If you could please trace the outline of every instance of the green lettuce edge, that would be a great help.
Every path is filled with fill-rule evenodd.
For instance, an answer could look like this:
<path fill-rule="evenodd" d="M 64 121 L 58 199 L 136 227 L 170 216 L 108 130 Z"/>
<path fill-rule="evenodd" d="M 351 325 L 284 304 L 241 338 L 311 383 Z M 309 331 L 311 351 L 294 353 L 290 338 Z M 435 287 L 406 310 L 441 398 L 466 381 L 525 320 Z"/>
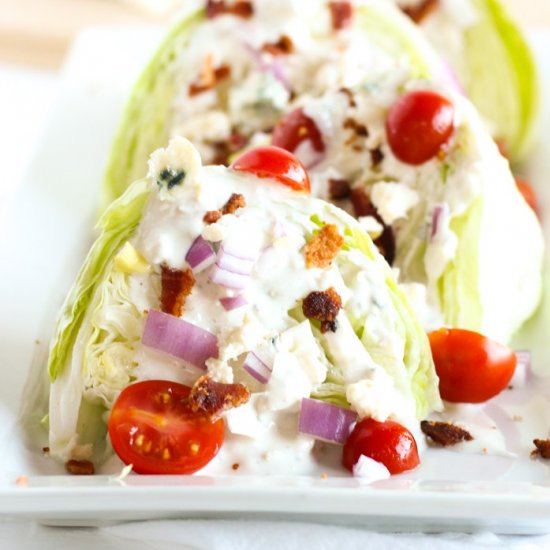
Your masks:
<path fill-rule="evenodd" d="M 467 61 L 467 72 L 465 85 L 470 97 L 483 116 L 496 125 L 497 137 L 505 139 L 510 156 L 514 161 L 522 159 L 528 150 L 533 136 L 533 131 L 540 109 L 539 81 L 535 61 L 529 46 L 521 31 L 499 0 L 475 0 L 479 21 L 465 32 L 465 57 Z"/>
<path fill-rule="evenodd" d="M 194 29 L 205 17 L 205 10 L 201 9 L 183 19 L 171 29 L 135 84 L 126 105 L 116 133 L 107 164 L 100 197 L 100 212 L 123 193 L 131 183 L 143 177 L 147 171 L 147 162 L 151 153 L 158 148 L 165 146 L 168 140 L 167 123 L 172 107 L 175 91 L 171 73 L 168 69 Z"/>
<path fill-rule="evenodd" d="M 126 192 L 109 206 L 100 219 L 98 223 L 100 234 L 92 246 L 85 260 L 74 284 L 63 305 L 57 320 L 49 356 L 47 369 L 51 381 L 54 382 L 63 371 L 74 346 L 78 332 L 85 316 L 86 310 L 94 294 L 104 275 L 106 269 L 117 251 L 132 234 L 140 221 L 145 204 L 150 193 L 150 188 L 147 180 L 139 180 L 128 188 Z"/>

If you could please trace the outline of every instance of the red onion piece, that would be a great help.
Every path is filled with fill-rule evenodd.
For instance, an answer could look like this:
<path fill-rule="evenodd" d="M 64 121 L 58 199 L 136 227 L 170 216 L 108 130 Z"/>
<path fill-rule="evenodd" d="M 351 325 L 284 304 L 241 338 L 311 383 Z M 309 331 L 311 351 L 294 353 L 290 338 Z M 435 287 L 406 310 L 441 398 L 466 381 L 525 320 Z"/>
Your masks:
<path fill-rule="evenodd" d="M 519 454 L 522 448 L 521 439 L 517 421 L 516 423 L 502 407 L 494 403 L 490 403 L 484 406 L 483 411 L 494 423 L 503 436 L 505 441 L 506 450 L 512 453 Z"/>
<path fill-rule="evenodd" d="M 250 275 L 253 269 L 255 261 L 251 259 L 240 258 L 229 253 L 222 247 L 220 250 L 216 263 L 220 268 L 230 272 L 245 275 Z"/>
<path fill-rule="evenodd" d="M 341 444 L 345 443 L 349 435 L 354 424 L 357 420 L 357 415 L 354 411 L 321 401 L 308 398 L 304 398 L 302 401 L 299 422 L 299 432 L 303 433 L 325 441 Z"/>
<path fill-rule="evenodd" d="M 530 374 L 531 369 L 532 353 L 528 350 L 515 350 L 515 353 L 517 361 L 515 371 L 513 376 L 510 382 L 510 385 L 515 388 L 520 388 L 525 386 Z"/>
<path fill-rule="evenodd" d="M 272 374 L 272 370 L 255 352 L 250 352 L 247 356 L 243 365 L 244 370 L 245 370 L 252 376 L 262 384 L 266 384 L 269 380 Z"/>
<path fill-rule="evenodd" d="M 434 239 L 437 234 L 440 230 L 444 222 L 450 214 L 450 210 L 447 202 L 442 204 L 437 204 L 434 208 L 432 216 L 432 223 L 430 237 L 430 241 Z"/>
<path fill-rule="evenodd" d="M 248 303 L 244 295 L 241 294 L 234 297 L 223 297 L 219 300 L 222 305 L 226 311 L 230 311 L 242 307 Z"/>
<path fill-rule="evenodd" d="M 259 251 L 258 248 L 253 246 L 252 239 L 246 239 L 243 236 L 243 240 L 239 239 L 228 239 L 224 241 L 220 248 L 219 255 L 227 254 L 236 258 L 244 260 L 248 260 L 253 262 L 257 260 Z"/>
<path fill-rule="evenodd" d="M 464 88 L 460 82 L 454 70 L 448 62 L 442 60 L 441 65 L 441 74 L 444 79 L 451 89 L 466 97 L 467 96 L 466 92 Z"/>
<path fill-rule="evenodd" d="M 215 253 L 211 244 L 199 235 L 192 244 L 186 255 L 185 259 L 196 274 L 213 264 L 215 260 Z"/>
<path fill-rule="evenodd" d="M 218 357 L 218 341 L 215 335 L 195 325 L 174 316 L 152 309 L 147 316 L 142 342 L 146 346 L 157 349 L 181 359 L 194 366 L 206 370 L 206 359 Z"/>
<path fill-rule="evenodd" d="M 228 271 L 216 265 L 215 265 L 210 275 L 210 279 L 213 283 L 218 284 L 226 288 L 235 289 L 244 289 L 247 285 L 249 279 L 248 275 L 241 274 Z"/>

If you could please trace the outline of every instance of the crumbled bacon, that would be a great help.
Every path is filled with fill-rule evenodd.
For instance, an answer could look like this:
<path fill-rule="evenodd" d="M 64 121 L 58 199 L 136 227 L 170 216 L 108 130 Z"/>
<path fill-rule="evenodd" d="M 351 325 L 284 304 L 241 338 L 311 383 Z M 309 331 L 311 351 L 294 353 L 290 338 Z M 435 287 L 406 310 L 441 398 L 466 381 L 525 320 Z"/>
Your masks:
<path fill-rule="evenodd" d="M 395 258 L 396 247 L 395 240 L 391 227 L 385 225 L 381 217 L 374 206 L 371 202 L 366 192 L 360 188 L 352 189 L 350 197 L 356 218 L 357 217 L 373 216 L 383 227 L 383 232 L 374 242 L 385 259 L 391 265 Z"/>
<path fill-rule="evenodd" d="M 545 459 L 550 459 L 550 440 L 534 439 L 533 444 L 535 445 L 536 449 L 532 451 L 531 456 L 534 458 L 539 456 Z"/>
<path fill-rule="evenodd" d="M 195 278 L 191 269 L 182 270 L 174 269 L 163 263 L 161 269 L 161 311 L 180 317 L 184 310 L 185 302 L 186 298 L 191 292 L 195 283 Z"/>
<path fill-rule="evenodd" d="M 223 412 L 241 405 L 247 402 L 250 397 L 250 391 L 242 384 L 227 384 L 214 381 L 209 375 L 204 375 L 197 380 L 193 386 L 189 395 L 189 401 L 191 408 L 194 412 L 201 412 L 213 419 L 218 418 Z"/>
<path fill-rule="evenodd" d="M 331 15 L 332 22 L 332 26 L 334 30 L 341 30 L 350 26 L 353 16 L 353 9 L 350 1 L 332 1 L 328 3 Z"/>
<path fill-rule="evenodd" d="M 262 46 L 262 51 L 269 53 L 274 56 L 281 55 L 287 55 L 293 53 L 294 49 L 294 44 L 290 37 L 286 35 L 282 35 L 278 41 L 274 43 L 267 43 Z"/>
<path fill-rule="evenodd" d="M 253 8 L 250 1 L 237 1 L 228 6 L 224 0 L 207 0 L 206 9 L 207 18 L 213 18 L 225 14 L 229 14 L 244 18 L 250 18 L 253 14 Z"/>
<path fill-rule="evenodd" d="M 233 193 L 225 204 L 223 205 L 221 209 L 213 211 L 208 211 L 203 217 L 203 221 L 208 224 L 214 223 L 218 221 L 223 215 L 230 214 L 234 214 L 238 209 L 246 206 L 246 201 L 243 195 L 239 194 Z"/>
<path fill-rule="evenodd" d="M 427 421 L 426 420 L 421 422 L 421 430 L 434 444 L 445 447 L 452 446 L 464 441 L 469 441 L 473 440 L 472 435 L 466 430 L 449 422 Z"/>
<path fill-rule="evenodd" d="M 354 118 L 349 117 L 345 120 L 343 125 L 345 129 L 351 129 L 355 135 L 359 137 L 368 137 L 369 133 L 367 128 L 364 124 L 358 123 Z"/>
<path fill-rule="evenodd" d="M 328 267 L 332 261 L 336 256 L 344 243 L 343 237 L 339 234 L 337 226 L 333 224 L 326 224 L 321 229 L 307 244 L 304 249 L 306 266 L 308 269 L 316 267 L 323 268 Z"/>
<path fill-rule="evenodd" d="M 70 460 L 65 463 L 65 468 L 67 472 L 73 475 L 93 475 L 95 472 L 95 468 L 93 462 L 86 460 Z"/>
<path fill-rule="evenodd" d="M 213 65 L 213 58 L 211 54 L 206 56 L 204 64 L 198 79 L 189 85 L 188 94 L 192 97 L 199 94 L 214 88 L 217 84 L 231 75 L 231 68 L 227 65 L 223 64 L 216 68 Z"/>
<path fill-rule="evenodd" d="M 374 168 L 378 167 L 381 162 L 383 161 L 384 157 L 384 155 L 380 147 L 376 147 L 378 148 L 372 149 L 370 151 L 371 163 L 373 168 Z"/>
<path fill-rule="evenodd" d="M 303 314 L 309 319 L 313 319 L 321 321 L 321 332 L 324 333 L 328 331 L 335 332 L 337 328 L 336 319 L 338 313 L 342 306 L 342 302 L 341 298 L 334 288 L 331 287 L 325 291 L 313 291 L 303 300 L 302 307 Z"/>
<path fill-rule="evenodd" d="M 331 200 L 340 200 L 349 197 L 351 192 L 351 188 L 348 180 L 344 179 L 328 179 L 329 189 L 329 196 Z"/>
<path fill-rule="evenodd" d="M 357 105 L 353 94 L 351 90 L 347 88 L 342 88 L 338 91 L 343 94 L 347 97 L 349 106 L 354 109 Z"/>
<path fill-rule="evenodd" d="M 229 214 L 234 214 L 238 209 L 246 206 L 246 200 L 242 194 L 233 193 L 225 204 L 221 209 L 222 215 Z"/>
<path fill-rule="evenodd" d="M 213 160 L 213 164 L 216 164 L 228 166 L 230 162 L 231 155 L 243 149 L 248 144 L 248 137 L 242 134 L 237 131 L 233 131 L 229 139 L 225 141 L 216 142 L 212 144 L 215 150 L 215 155 Z"/>
<path fill-rule="evenodd" d="M 401 7 L 401 10 L 408 16 L 416 23 L 420 23 L 438 6 L 439 0 L 425 0 L 419 4 L 415 6 L 407 6 Z"/>
<path fill-rule="evenodd" d="M 218 210 L 213 210 L 215 211 L 207 211 L 203 217 L 203 221 L 207 224 L 217 223 L 216 222 L 222 217 L 222 213 Z"/>

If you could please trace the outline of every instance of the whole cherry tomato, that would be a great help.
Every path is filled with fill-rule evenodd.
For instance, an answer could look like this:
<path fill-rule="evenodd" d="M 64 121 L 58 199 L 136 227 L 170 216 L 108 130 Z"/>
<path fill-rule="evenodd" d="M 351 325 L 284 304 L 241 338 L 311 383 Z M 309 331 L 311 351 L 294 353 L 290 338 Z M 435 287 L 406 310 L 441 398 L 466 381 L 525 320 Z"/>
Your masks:
<path fill-rule="evenodd" d="M 294 153 L 301 143 L 309 140 L 314 150 L 320 153 L 324 152 L 325 146 L 320 130 L 312 119 L 305 115 L 302 108 L 297 108 L 286 115 L 276 126 L 272 135 L 272 145 L 280 147 Z"/>
<path fill-rule="evenodd" d="M 530 183 L 520 178 L 516 178 L 516 184 L 520 192 L 527 203 L 533 210 L 534 212 L 538 214 L 538 205 L 536 195 L 533 188 Z"/>
<path fill-rule="evenodd" d="M 277 180 L 281 183 L 297 191 L 310 193 L 310 180 L 304 165 L 292 154 L 288 150 L 273 146 L 266 146 L 264 147 L 258 147 L 245 152 L 239 157 L 235 161 L 232 165 L 233 170 L 252 173 L 261 178 L 273 178 Z"/>
<path fill-rule="evenodd" d="M 431 90 L 417 90 L 404 95 L 391 107 L 386 120 L 386 130 L 390 147 L 395 156 L 403 162 L 413 165 L 419 165 L 433 158 L 449 140 L 454 130 L 454 106 L 448 99 Z"/>
<path fill-rule="evenodd" d="M 370 418 L 366 418 L 357 423 L 343 447 L 343 464 L 350 472 L 358 461 L 361 455 L 368 457 L 384 464 L 391 474 L 397 474 L 417 467 L 420 463 L 416 441 L 411 433 L 399 423 L 391 421 L 379 422 Z"/>
<path fill-rule="evenodd" d="M 429 338 L 436 371 L 440 379 L 439 387 L 442 398 L 448 401 L 455 402 L 477 403 L 485 401 L 495 396 L 507 387 L 514 373 L 516 365 L 516 357 L 514 352 L 506 346 L 498 343 L 478 333 L 462 329 L 452 329 L 442 328 L 429 334 Z"/>
<path fill-rule="evenodd" d="M 150 380 L 132 384 L 123 390 L 113 406 L 108 423 L 108 430 L 112 445 L 117 454 L 125 464 L 132 464 L 135 471 L 142 474 L 190 474 L 200 469 L 213 459 L 221 447 L 224 437 L 224 421 L 220 419 L 213 422 L 205 415 L 193 412 L 188 403 L 190 388 L 174 382 Z"/>

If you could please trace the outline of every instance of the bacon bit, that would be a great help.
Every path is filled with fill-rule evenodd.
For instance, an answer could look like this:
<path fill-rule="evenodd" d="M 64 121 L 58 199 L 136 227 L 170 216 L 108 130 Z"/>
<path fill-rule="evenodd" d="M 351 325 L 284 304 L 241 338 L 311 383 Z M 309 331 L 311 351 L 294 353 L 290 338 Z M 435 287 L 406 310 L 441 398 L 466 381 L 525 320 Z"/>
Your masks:
<path fill-rule="evenodd" d="M 237 470 L 239 469 L 240 465 L 239 463 L 234 463 L 232 466 L 232 470 L 236 471 Z"/>
<path fill-rule="evenodd" d="M 353 130 L 356 136 L 361 137 L 368 137 L 369 133 L 367 128 L 365 125 L 358 123 L 354 118 L 348 117 L 344 122 L 343 128 Z"/>
<path fill-rule="evenodd" d="M 531 452 L 531 458 L 540 457 L 546 459 L 550 459 L 550 440 L 534 439 L 533 444 L 535 445 L 536 449 Z"/>
<path fill-rule="evenodd" d="M 244 208 L 246 205 L 246 201 L 243 195 L 235 193 L 234 192 L 225 204 L 221 209 L 222 215 L 229 214 L 233 214 L 240 208 Z"/>
<path fill-rule="evenodd" d="M 195 283 L 195 278 L 191 269 L 187 268 L 185 271 L 171 268 L 166 264 L 162 264 L 161 283 L 161 311 L 171 314 L 177 317 L 181 316 L 184 310 L 186 298 L 191 292 Z"/>
<path fill-rule="evenodd" d="M 341 30 L 350 26 L 353 16 L 353 11 L 352 7 L 351 2 L 347 1 L 329 1 L 329 7 L 331 14 L 332 21 L 332 25 L 334 30 Z"/>
<path fill-rule="evenodd" d="M 65 463 L 65 468 L 67 472 L 73 475 L 94 475 L 95 471 L 94 465 L 91 461 L 87 460 L 70 460 Z"/>
<path fill-rule="evenodd" d="M 378 148 L 372 149 L 370 150 L 371 162 L 373 168 L 377 168 L 384 158 L 384 155 L 380 147 L 376 147 Z"/>
<path fill-rule="evenodd" d="M 350 107 L 353 108 L 357 107 L 357 103 L 356 102 L 353 94 L 351 90 L 347 88 L 342 88 L 338 91 L 343 94 L 347 97 L 348 101 Z"/>
<path fill-rule="evenodd" d="M 414 6 L 401 7 L 401 10 L 408 16 L 417 24 L 422 22 L 439 4 L 439 0 L 425 0 L 418 5 Z"/>
<path fill-rule="evenodd" d="M 371 202 L 366 192 L 360 188 L 353 188 L 350 197 L 356 217 L 373 216 L 383 227 L 383 232 L 374 242 L 377 247 L 388 263 L 392 265 L 395 258 L 396 249 L 395 240 L 392 229 L 384 223 L 381 217 L 374 206 Z"/>
<path fill-rule="evenodd" d="M 213 160 L 213 164 L 218 164 L 228 166 L 231 155 L 242 149 L 247 145 L 249 138 L 242 134 L 236 131 L 233 131 L 228 141 L 217 142 L 213 144 L 216 152 Z"/>
<path fill-rule="evenodd" d="M 421 422 L 421 430 L 431 441 L 437 445 L 444 447 L 452 446 L 464 441 L 469 441 L 473 440 L 472 434 L 460 427 L 448 422 L 426 421 L 427 420 Z"/>
<path fill-rule="evenodd" d="M 250 397 L 250 392 L 243 384 L 227 384 L 217 382 L 211 379 L 209 375 L 203 375 L 194 384 L 189 395 L 189 402 L 193 412 L 200 412 L 205 414 L 212 419 L 216 419 L 224 412 L 228 410 L 239 406 L 247 402 Z"/>
<path fill-rule="evenodd" d="M 306 268 L 309 269 L 315 267 L 324 268 L 329 266 L 340 250 L 344 242 L 343 237 L 339 234 L 337 226 L 333 224 L 326 224 L 321 229 L 318 234 L 313 237 L 307 244 L 304 249 L 305 255 Z"/>
<path fill-rule="evenodd" d="M 286 55 L 290 54 L 294 52 L 294 44 L 291 38 L 286 35 L 282 35 L 278 41 L 274 43 L 267 43 L 261 48 L 263 52 L 269 53 L 274 56 L 282 55 Z"/>
<path fill-rule="evenodd" d="M 42 450 L 43 454 L 44 454 L 48 455 L 50 452 L 50 448 L 48 447 L 43 447 Z"/>
<path fill-rule="evenodd" d="M 220 210 L 216 210 L 212 211 L 207 211 L 203 217 L 203 221 L 207 224 L 209 224 L 216 223 L 222 216 L 222 214 Z"/>
<path fill-rule="evenodd" d="M 29 482 L 29 479 L 27 475 L 21 475 L 19 476 L 18 476 L 15 482 L 17 486 L 22 487 L 27 487 Z"/>
<path fill-rule="evenodd" d="M 329 331 L 336 332 L 337 329 L 336 318 L 342 306 L 342 302 L 341 298 L 334 288 L 330 287 L 327 291 L 316 291 L 312 292 L 303 300 L 302 307 L 303 314 L 309 319 L 313 319 L 321 321 L 321 332 L 325 333 Z"/>
<path fill-rule="evenodd" d="M 212 54 L 208 54 L 205 59 L 201 72 L 197 81 L 190 84 L 188 92 L 191 97 L 212 89 L 221 81 L 229 77 L 231 73 L 231 68 L 227 65 L 222 65 L 216 68 L 213 65 L 213 58 Z"/>
<path fill-rule="evenodd" d="M 244 18 L 250 18 L 253 14 L 253 8 L 251 2 L 247 1 L 236 1 L 233 5 L 227 6 L 225 0 L 207 0 L 206 11 L 207 18 L 214 18 L 225 14 L 229 14 Z"/>
<path fill-rule="evenodd" d="M 329 195 L 331 200 L 339 200 L 344 199 L 350 196 L 351 190 L 348 180 L 342 179 L 328 179 L 329 187 Z"/>

